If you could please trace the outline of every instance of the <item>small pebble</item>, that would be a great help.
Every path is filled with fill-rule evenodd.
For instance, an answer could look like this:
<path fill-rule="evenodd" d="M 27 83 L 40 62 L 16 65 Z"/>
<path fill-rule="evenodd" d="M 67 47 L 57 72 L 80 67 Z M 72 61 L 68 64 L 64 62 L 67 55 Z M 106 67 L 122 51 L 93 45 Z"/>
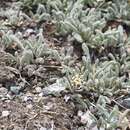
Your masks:
<path fill-rule="evenodd" d="M 25 96 L 23 100 L 25 102 L 31 101 L 32 102 L 33 101 L 32 97 L 28 96 Z"/>
<path fill-rule="evenodd" d="M 2 111 L 2 117 L 8 117 L 10 113 L 9 111 Z"/>
<path fill-rule="evenodd" d="M 11 85 L 10 90 L 12 93 L 17 95 L 17 93 L 18 95 L 20 91 L 20 87 L 16 86 L 12 86 Z"/>
<path fill-rule="evenodd" d="M 8 91 L 5 87 L 1 87 L 0 90 L 0 95 L 4 95 L 8 93 Z"/>
<path fill-rule="evenodd" d="M 41 58 L 38 58 L 34 61 L 38 64 L 44 64 L 44 59 L 40 57 Z"/>
<path fill-rule="evenodd" d="M 83 114 L 83 112 L 79 110 L 77 114 L 80 118 Z"/>
<path fill-rule="evenodd" d="M 26 107 L 29 109 L 32 109 L 33 105 L 32 104 L 28 104 Z"/>
<path fill-rule="evenodd" d="M 30 28 L 26 30 L 23 36 L 25 38 L 29 37 L 31 34 L 35 34 L 35 31 L 32 29 Z"/>
<path fill-rule="evenodd" d="M 70 96 L 66 95 L 64 97 L 65 102 L 68 102 L 70 98 Z"/>
<path fill-rule="evenodd" d="M 40 93 L 42 91 L 41 87 L 36 87 L 35 89 L 37 93 Z"/>
<path fill-rule="evenodd" d="M 39 97 L 43 97 L 43 93 L 41 93 L 43 92 L 39 93 Z"/>
<path fill-rule="evenodd" d="M 41 127 L 40 130 L 47 130 L 47 128 L 43 127 Z"/>

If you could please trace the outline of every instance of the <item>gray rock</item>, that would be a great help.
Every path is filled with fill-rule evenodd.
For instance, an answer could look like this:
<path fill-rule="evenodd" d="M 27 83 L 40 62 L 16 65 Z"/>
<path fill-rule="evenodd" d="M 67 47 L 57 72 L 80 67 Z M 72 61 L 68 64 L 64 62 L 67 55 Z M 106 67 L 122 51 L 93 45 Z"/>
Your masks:
<path fill-rule="evenodd" d="M 17 95 L 18 94 L 19 94 L 21 88 L 17 86 L 12 86 L 11 85 L 10 90 L 12 93 Z"/>
<path fill-rule="evenodd" d="M 59 81 L 58 79 L 57 82 L 47 87 L 43 88 L 43 95 L 46 95 L 55 94 L 53 95 L 58 94 L 62 91 L 65 90 L 65 86 L 62 85 Z"/>
<path fill-rule="evenodd" d="M 44 59 L 40 57 L 41 58 L 38 58 L 35 60 L 36 64 L 44 64 Z"/>
<path fill-rule="evenodd" d="M 130 109 L 130 98 L 127 98 L 123 100 L 121 104 L 122 105 L 127 108 Z"/>

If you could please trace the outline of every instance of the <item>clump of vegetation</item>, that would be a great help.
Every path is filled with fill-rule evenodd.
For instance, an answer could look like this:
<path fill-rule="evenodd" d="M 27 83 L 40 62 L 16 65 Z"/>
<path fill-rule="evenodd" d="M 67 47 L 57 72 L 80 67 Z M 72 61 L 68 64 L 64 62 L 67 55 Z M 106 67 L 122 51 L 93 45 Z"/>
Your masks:
<path fill-rule="evenodd" d="M 26 84 L 43 87 L 51 84 L 59 80 L 59 77 L 49 79 L 50 82 L 46 81 L 44 83 L 44 77 L 42 74 L 50 70 L 60 72 L 60 83 L 58 82 L 65 90 L 63 90 L 63 94 L 70 94 L 70 100 L 74 103 L 75 107 L 78 106 L 78 110 L 82 110 L 87 112 L 88 121 L 82 124 L 87 129 L 114 130 L 118 128 L 125 130 L 129 128 L 129 121 L 127 115 L 129 112 L 128 108 L 122 105 L 119 99 L 123 100 L 129 97 L 130 85 L 130 44 L 129 29 L 130 24 L 129 20 L 130 16 L 130 3 L 126 0 L 112 0 L 108 1 L 104 0 L 34 0 L 21 0 L 16 2 L 6 9 L 1 9 L 0 14 L 0 37 L 1 41 L 0 44 L 3 50 L 10 55 L 14 63 L 10 66 L 21 70 L 28 69 L 24 82 Z M 24 74 L 20 71 L 18 74 L 23 81 Z M 20 81 L 16 81 L 16 84 L 20 84 Z M 62 92 L 60 96 L 62 97 Z M 54 96 L 59 96 L 58 94 Z"/>

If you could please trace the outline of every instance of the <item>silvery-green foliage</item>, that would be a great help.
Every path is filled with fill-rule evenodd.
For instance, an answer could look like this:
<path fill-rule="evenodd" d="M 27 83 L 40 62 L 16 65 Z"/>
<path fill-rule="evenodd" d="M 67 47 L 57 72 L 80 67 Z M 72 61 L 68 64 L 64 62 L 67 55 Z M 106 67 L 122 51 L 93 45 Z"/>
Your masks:
<path fill-rule="evenodd" d="M 18 23 L 21 19 L 19 16 L 21 3 L 19 2 L 12 4 L 11 8 L 7 8 L 6 10 L 0 9 L 0 17 L 7 18 L 5 22 L 3 23 L 6 25 L 17 25 Z"/>
<path fill-rule="evenodd" d="M 36 23 L 37 21 L 38 23 L 42 21 L 49 21 L 51 19 L 50 15 L 47 11 L 46 7 L 42 4 L 38 4 L 38 8 L 37 9 L 36 14 L 33 14 L 32 17 L 36 19 Z"/>
<path fill-rule="evenodd" d="M 107 104 L 106 106 L 107 102 L 109 104 L 111 102 L 110 99 L 104 96 L 100 96 L 97 102 L 97 104 L 98 114 L 100 118 L 99 118 L 98 122 L 100 122 L 100 127 L 102 127 L 106 129 L 107 130 L 114 130 L 118 127 L 119 123 L 118 125 L 119 117 L 119 110 L 117 106 L 114 106 L 114 107 L 110 112 L 107 108 Z"/>
<path fill-rule="evenodd" d="M 46 43 L 44 41 L 43 32 L 42 28 L 39 32 L 40 33 L 36 36 L 29 37 L 29 39 L 25 40 L 27 39 L 23 40 L 23 42 L 25 50 L 29 50 L 33 52 L 31 53 L 35 56 L 33 57 L 39 57 L 43 54 L 41 53 L 44 53 L 45 49 L 47 52 L 47 48 L 45 47 L 46 45 L 45 46 Z"/>
<path fill-rule="evenodd" d="M 93 123 L 95 127 L 96 125 L 98 129 L 109 130 L 114 130 L 119 127 L 120 128 L 124 128 L 121 122 L 124 121 L 125 121 L 125 128 L 128 127 L 129 123 L 128 124 L 127 118 L 123 118 L 125 117 L 127 112 L 129 111 L 127 110 L 123 113 L 121 113 L 117 105 L 115 105 L 112 109 L 108 109 L 108 104 L 112 103 L 111 102 L 111 101 L 108 97 L 100 95 L 97 102 L 96 101 L 96 105 L 92 105 L 92 103 L 89 104 L 96 108 L 97 112 L 95 113 L 90 113 L 90 117 L 89 118 L 91 117 L 91 122 L 89 126 L 91 127 L 89 128 L 93 128 Z M 79 95 L 78 97 L 78 101 L 80 105 L 82 102 L 82 107 L 83 106 L 87 105 L 83 103 L 86 103 L 84 102 L 83 101 L 80 97 Z M 99 118 L 96 117 L 98 116 Z"/>
<path fill-rule="evenodd" d="M 98 94 L 103 93 L 107 95 L 110 95 L 115 91 L 121 88 L 122 84 L 121 83 L 120 78 L 116 77 L 119 76 L 119 67 L 118 63 L 114 62 L 115 61 L 111 61 L 109 62 L 105 62 L 103 63 L 99 66 L 98 67 L 94 65 L 92 65 L 92 70 L 91 74 L 90 71 L 85 69 L 85 71 L 84 75 L 87 80 L 86 85 L 86 89 L 91 90 L 95 90 Z M 115 69 L 116 66 L 116 71 Z"/>
<path fill-rule="evenodd" d="M 129 20 L 130 14 L 130 7 L 129 9 L 130 6 L 127 0 L 120 0 L 120 2 L 117 0 L 113 0 L 113 1 L 110 5 L 110 7 L 109 5 L 107 9 L 106 7 L 107 14 L 105 14 L 105 17 L 109 20 L 121 19 L 122 20 Z"/>
<path fill-rule="evenodd" d="M 84 56 L 82 57 L 83 63 L 82 67 L 78 68 L 72 68 L 67 66 L 63 66 L 63 71 L 66 75 L 68 80 L 68 82 L 70 85 L 69 87 L 72 89 L 77 89 L 77 86 L 75 85 L 78 85 L 78 87 L 85 89 L 88 91 L 93 91 L 100 95 L 101 94 L 112 96 L 117 91 L 121 89 L 125 86 L 123 86 L 125 82 L 125 78 L 120 76 L 121 68 L 121 64 L 114 59 L 109 61 L 99 62 L 99 60 L 95 61 L 95 63 L 92 63 L 90 56 L 89 49 L 84 42 L 82 46 L 83 46 Z"/>
<path fill-rule="evenodd" d="M 108 29 L 107 31 L 103 32 L 102 31 L 102 30 L 105 25 L 105 21 L 103 19 L 100 21 L 95 20 L 97 19 L 93 19 L 93 18 L 90 14 L 90 18 L 89 20 L 89 16 L 84 20 L 87 20 L 82 23 L 78 20 L 71 19 L 70 21 L 66 21 L 65 24 L 70 27 L 67 27 L 72 30 L 72 35 L 78 42 L 82 43 L 84 42 L 91 47 L 95 47 L 94 48 L 102 46 L 115 46 L 115 47 L 124 42 L 123 35 L 123 31 L 122 26 L 119 26 L 118 29 Z M 93 24 L 92 20 L 93 21 L 95 22 Z M 88 18 L 88 23 L 87 21 Z M 91 22 L 89 22 L 90 20 Z M 101 25 L 102 24 L 104 25 Z"/>
<path fill-rule="evenodd" d="M 103 29 L 106 25 L 105 16 L 103 19 L 102 16 L 102 12 L 100 9 L 90 8 L 92 9 L 87 8 L 86 10 L 83 10 L 83 1 L 75 1 L 77 2 L 72 1 L 70 2 L 66 1 L 66 6 L 65 10 L 61 9 L 57 7 L 55 2 L 54 1 L 56 8 L 52 9 L 53 15 L 54 24 L 55 22 L 57 25 L 57 31 L 61 34 L 72 34 L 72 35 L 77 41 L 81 43 L 85 42 L 91 47 L 98 47 L 103 45 L 108 46 L 112 46 L 119 43 L 120 41 L 121 43 L 120 38 L 122 38 L 119 33 L 120 33 L 122 27 L 119 27 L 118 30 L 114 29 L 109 29 L 104 32 L 102 32 Z M 118 3 L 120 2 L 116 2 L 113 4 Z M 61 2 L 59 5 L 61 6 Z M 63 1 L 62 4 L 64 5 Z M 96 35 L 95 33 L 96 31 Z"/>
<path fill-rule="evenodd" d="M 97 29 L 96 28 L 95 33 L 94 35 L 92 31 L 91 33 L 91 29 L 89 27 L 87 31 L 87 28 L 85 33 L 84 34 L 83 36 L 83 34 L 81 35 L 75 34 L 75 39 L 76 37 L 77 41 L 85 42 L 86 44 L 87 45 L 93 48 L 104 46 L 105 47 L 112 46 L 114 47 L 119 46 L 124 43 L 124 40 L 122 34 L 123 36 L 123 31 L 122 26 L 118 26 L 120 27 L 117 29 L 109 29 L 105 32 L 103 33 L 101 30 Z M 83 28 L 85 28 L 84 26 Z"/>
<path fill-rule="evenodd" d="M 101 18 L 101 12 L 95 9 L 88 9 L 84 11 L 83 9 L 82 11 L 82 6 L 77 6 L 80 4 L 78 3 L 75 8 L 71 10 L 71 11 L 68 15 L 66 19 L 64 21 L 60 21 L 61 25 L 63 26 L 62 29 L 66 30 L 67 34 L 68 32 L 71 33 L 72 31 L 72 35 L 77 41 L 82 43 L 83 42 L 88 42 L 88 44 L 93 44 L 91 43 L 93 38 L 94 36 L 95 38 L 94 34 L 95 30 L 100 30 L 100 31 L 105 27 L 106 23 L 104 18 Z M 78 8 L 79 7 L 81 8 Z"/>
<path fill-rule="evenodd" d="M 32 18 L 33 18 L 38 22 L 49 20 L 51 19 L 51 17 L 50 13 L 51 13 L 53 9 L 56 10 L 63 9 L 62 1 L 60 0 L 41 0 L 43 1 L 39 0 L 35 0 L 35 1 L 30 0 L 28 1 L 24 0 L 23 5 L 23 7 L 25 7 L 29 9 L 33 9 L 33 6 L 38 6 L 36 12 L 36 13 L 31 12 L 34 10 L 30 11 L 32 16 Z"/>
<path fill-rule="evenodd" d="M 62 64 L 70 66 L 74 63 L 74 58 L 72 57 L 73 51 L 73 47 L 71 46 L 67 48 L 65 49 L 66 48 L 62 48 L 60 52 L 61 62 Z"/>
<path fill-rule="evenodd" d="M 33 63 L 31 62 L 35 59 L 33 58 L 45 57 L 49 57 L 55 59 L 60 62 L 62 61 L 60 60 L 64 57 L 61 57 L 57 51 L 58 50 L 51 49 L 47 44 L 45 41 L 43 34 L 43 29 L 40 29 L 38 34 L 35 36 L 33 35 L 28 38 L 29 39 L 22 40 L 22 41 L 24 48 L 22 55 L 22 61 L 26 62 L 26 60 L 28 64 L 31 63 Z M 29 59 L 30 59 L 28 63 L 27 58 L 26 54 L 27 55 L 29 55 Z M 19 58 L 21 62 L 21 57 L 19 57 Z"/>
<path fill-rule="evenodd" d="M 42 32 L 43 34 L 43 32 L 42 28 L 39 32 L 39 33 L 36 38 L 36 36 L 29 37 L 29 39 L 26 39 L 21 41 L 23 45 L 23 48 L 21 56 L 19 56 L 17 57 L 19 62 L 20 62 L 20 65 L 29 64 L 33 62 L 35 57 L 36 58 L 37 58 L 41 56 L 44 52 L 44 50 L 48 51 L 47 50 L 44 43 L 44 38 Z"/>
<path fill-rule="evenodd" d="M 52 8 L 58 11 L 59 9 L 63 9 L 62 1 L 60 0 L 48 0 L 47 3 L 48 8 Z"/>
<path fill-rule="evenodd" d="M 38 7 L 36 11 L 37 14 L 43 14 L 41 13 L 46 12 L 46 9 L 44 5 L 39 3 L 38 6 Z"/>
<path fill-rule="evenodd" d="M 84 4 L 88 4 L 89 6 L 93 6 L 97 4 L 97 0 L 83 0 Z"/>
<path fill-rule="evenodd" d="M 113 46 L 114 47 L 119 46 L 124 43 L 123 34 L 123 27 L 121 26 L 119 26 L 118 29 L 109 29 L 105 32 L 103 34 L 100 30 L 96 30 L 96 35 L 92 38 L 92 42 L 93 46 L 105 46 L 105 47 L 109 46 Z"/>
<path fill-rule="evenodd" d="M 33 54 L 31 50 L 27 50 L 25 49 L 22 54 L 22 55 L 19 60 L 21 66 L 22 65 L 27 65 L 32 63 L 34 59 L 34 58 Z"/>
<path fill-rule="evenodd" d="M 38 23 L 44 21 L 49 21 L 50 19 L 50 15 L 46 13 L 42 13 L 41 15 L 36 14 L 35 17 L 35 18 Z"/>
<path fill-rule="evenodd" d="M 2 43 L 5 47 L 5 48 L 9 46 L 13 46 L 11 45 L 16 44 L 19 48 L 23 49 L 24 48 L 22 43 L 21 42 L 15 35 L 15 33 L 14 35 L 12 31 L 2 31 L 2 35 L 3 33 L 1 40 L 1 45 Z"/>
<path fill-rule="evenodd" d="M 48 54 L 48 57 L 52 59 L 54 59 L 59 62 L 62 66 L 67 66 L 65 65 L 70 66 L 72 66 L 74 64 L 75 58 L 72 57 L 73 49 L 72 45 L 71 47 L 67 48 L 68 49 L 62 48 L 60 52 L 58 52 L 58 51 L 54 49 L 48 48 L 48 52 L 47 50 L 45 50 L 45 54 Z"/>
<path fill-rule="evenodd" d="M 28 8 L 28 9 L 32 9 L 32 6 L 37 5 L 40 3 L 44 3 L 48 0 L 19 0 L 23 3 L 22 6 Z"/>
<path fill-rule="evenodd" d="M 65 10 L 58 8 L 59 9 L 54 9 L 52 10 L 53 14 L 53 18 L 55 23 L 56 23 L 57 27 L 57 31 L 62 34 L 67 34 L 65 33 L 69 32 L 70 29 L 64 24 L 64 21 L 68 21 L 68 19 L 73 18 L 78 18 L 76 17 L 80 16 L 82 9 L 83 5 L 81 1 L 75 1 L 77 2 L 73 1 L 66 1 L 68 0 L 62 2 L 62 6 L 63 6 Z"/>
<path fill-rule="evenodd" d="M 83 10 L 84 4 L 85 3 L 90 3 L 97 2 L 98 4 L 98 1 L 92 1 L 90 2 L 82 0 L 71 0 L 73 1 L 65 0 L 48 0 L 44 3 L 46 3 L 46 5 L 40 4 L 38 4 L 38 8 L 34 17 L 38 20 L 36 21 L 48 20 L 52 19 L 55 24 L 57 25 L 57 29 L 58 33 L 63 34 L 63 35 L 69 33 L 73 32 L 73 34 L 71 34 L 75 36 L 75 38 L 78 34 L 78 37 L 83 37 L 83 40 L 86 39 L 86 35 L 87 33 L 92 31 L 92 34 L 95 29 L 101 29 L 105 26 L 105 22 L 104 18 L 101 18 L 101 12 L 100 10 L 92 9 L 94 8 L 90 9 Z M 52 13 L 52 16 L 50 17 L 49 13 Z M 89 36 L 89 35 L 87 36 L 88 38 Z M 84 29 L 82 28 L 85 27 Z M 86 31 L 85 29 L 86 27 Z"/>

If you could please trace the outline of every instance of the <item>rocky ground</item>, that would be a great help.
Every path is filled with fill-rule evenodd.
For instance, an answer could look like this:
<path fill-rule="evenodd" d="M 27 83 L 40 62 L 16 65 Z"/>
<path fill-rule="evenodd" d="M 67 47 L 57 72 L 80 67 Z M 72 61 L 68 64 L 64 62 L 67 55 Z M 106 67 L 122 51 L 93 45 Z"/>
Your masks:
<path fill-rule="evenodd" d="M 94 34 L 89 34 L 98 38 L 92 42 L 92 45 L 84 46 L 84 43 L 80 44 L 82 40 L 80 36 L 75 34 L 76 33 L 71 34 L 72 30 L 78 30 L 85 39 L 88 36 L 83 27 L 83 30 L 77 29 L 79 26 L 73 27 L 67 32 L 71 35 L 66 36 L 62 34 L 63 30 L 58 32 L 58 21 L 54 21 L 55 19 L 53 15 L 51 20 L 45 20 L 41 15 L 42 13 L 36 14 L 36 10 L 37 6 L 30 7 L 30 5 L 22 6 L 20 4 L 17 0 L 7 0 L 1 1 L 0 6 L 1 11 L 0 14 L 0 130 L 130 130 L 129 122 L 130 124 L 129 114 L 130 102 L 129 93 L 130 95 L 129 85 L 130 81 L 129 64 L 129 57 L 130 53 L 129 46 L 129 28 L 125 26 L 120 19 L 113 21 L 106 21 L 104 28 L 97 30 L 95 29 Z M 81 9 L 84 13 L 86 7 L 92 8 L 92 12 L 94 11 L 91 4 L 86 5 Z M 44 10 L 41 4 L 40 7 L 39 12 Z M 108 41 L 113 45 L 104 45 Z M 110 28 L 110 32 L 105 31 Z M 103 41 L 103 45 L 98 45 Z M 102 10 L 103 5 L 99 6 Z M 115 43 L 121 43 L 121 46 Z M 101 36 L 98 36 L 98 31 Z M 44 20 L 38 20 L 42 18 Z M 40 49 L 44 49 L 41 52 Z M 120 34 L 123 38 L 121 39 Z"/>
<path fill-rule="evenodd" d="M 2 45 L 0 48 L 0 130 L 71 130 L 76 130 L 79 126 L 77 125 L 80 125 L 79 120 L 75 112 L 74 104 L 69 103 L 64 100 L 66 100 L 64 96 L 43 96 L 42 90 L 41 86 L 43 86 L 41 81 L 49 81 L 49 77 L 54 77 L 54 78 L 61 75 L 57 68 L 53 67 L 53 63 L 49 68 L 49 65 L 51 61 L 46 61 L 48 62 L 44 67 L 41 65 L 32 64 L 34 65 L 25 66 L 24 68 L 17 68 L 17 65 L 13 63 L 10 53 L 13 53 L 14 49 L 10 47 L 5 50 Z M 12 1 L 5 1 L 1 3 L 1 8 L 6 8 L 10 6 Z M 26 23 L 27 25 L 25 25 L 26 29 L 27 31 L 28 29 L 28 25 L 31 24 L 32 23 Z M 22 88 L 18 88 L 17 85 L 20 85 L 21 83 Z M 49 40 L 49 38 L 47 33 L 46 36 Z M 55 82 L 55 78 L 54 81 L 50 81 L 51 83 Z M 53 40 L 54 39 L 50 39 L 52 42 Z M 29 86 L 25 88 L 24 89 L 25 86 Z M 1 20 L 4 18 L 0 18 Z M 36 26 L 35 23 L 34 26 Z"/>

